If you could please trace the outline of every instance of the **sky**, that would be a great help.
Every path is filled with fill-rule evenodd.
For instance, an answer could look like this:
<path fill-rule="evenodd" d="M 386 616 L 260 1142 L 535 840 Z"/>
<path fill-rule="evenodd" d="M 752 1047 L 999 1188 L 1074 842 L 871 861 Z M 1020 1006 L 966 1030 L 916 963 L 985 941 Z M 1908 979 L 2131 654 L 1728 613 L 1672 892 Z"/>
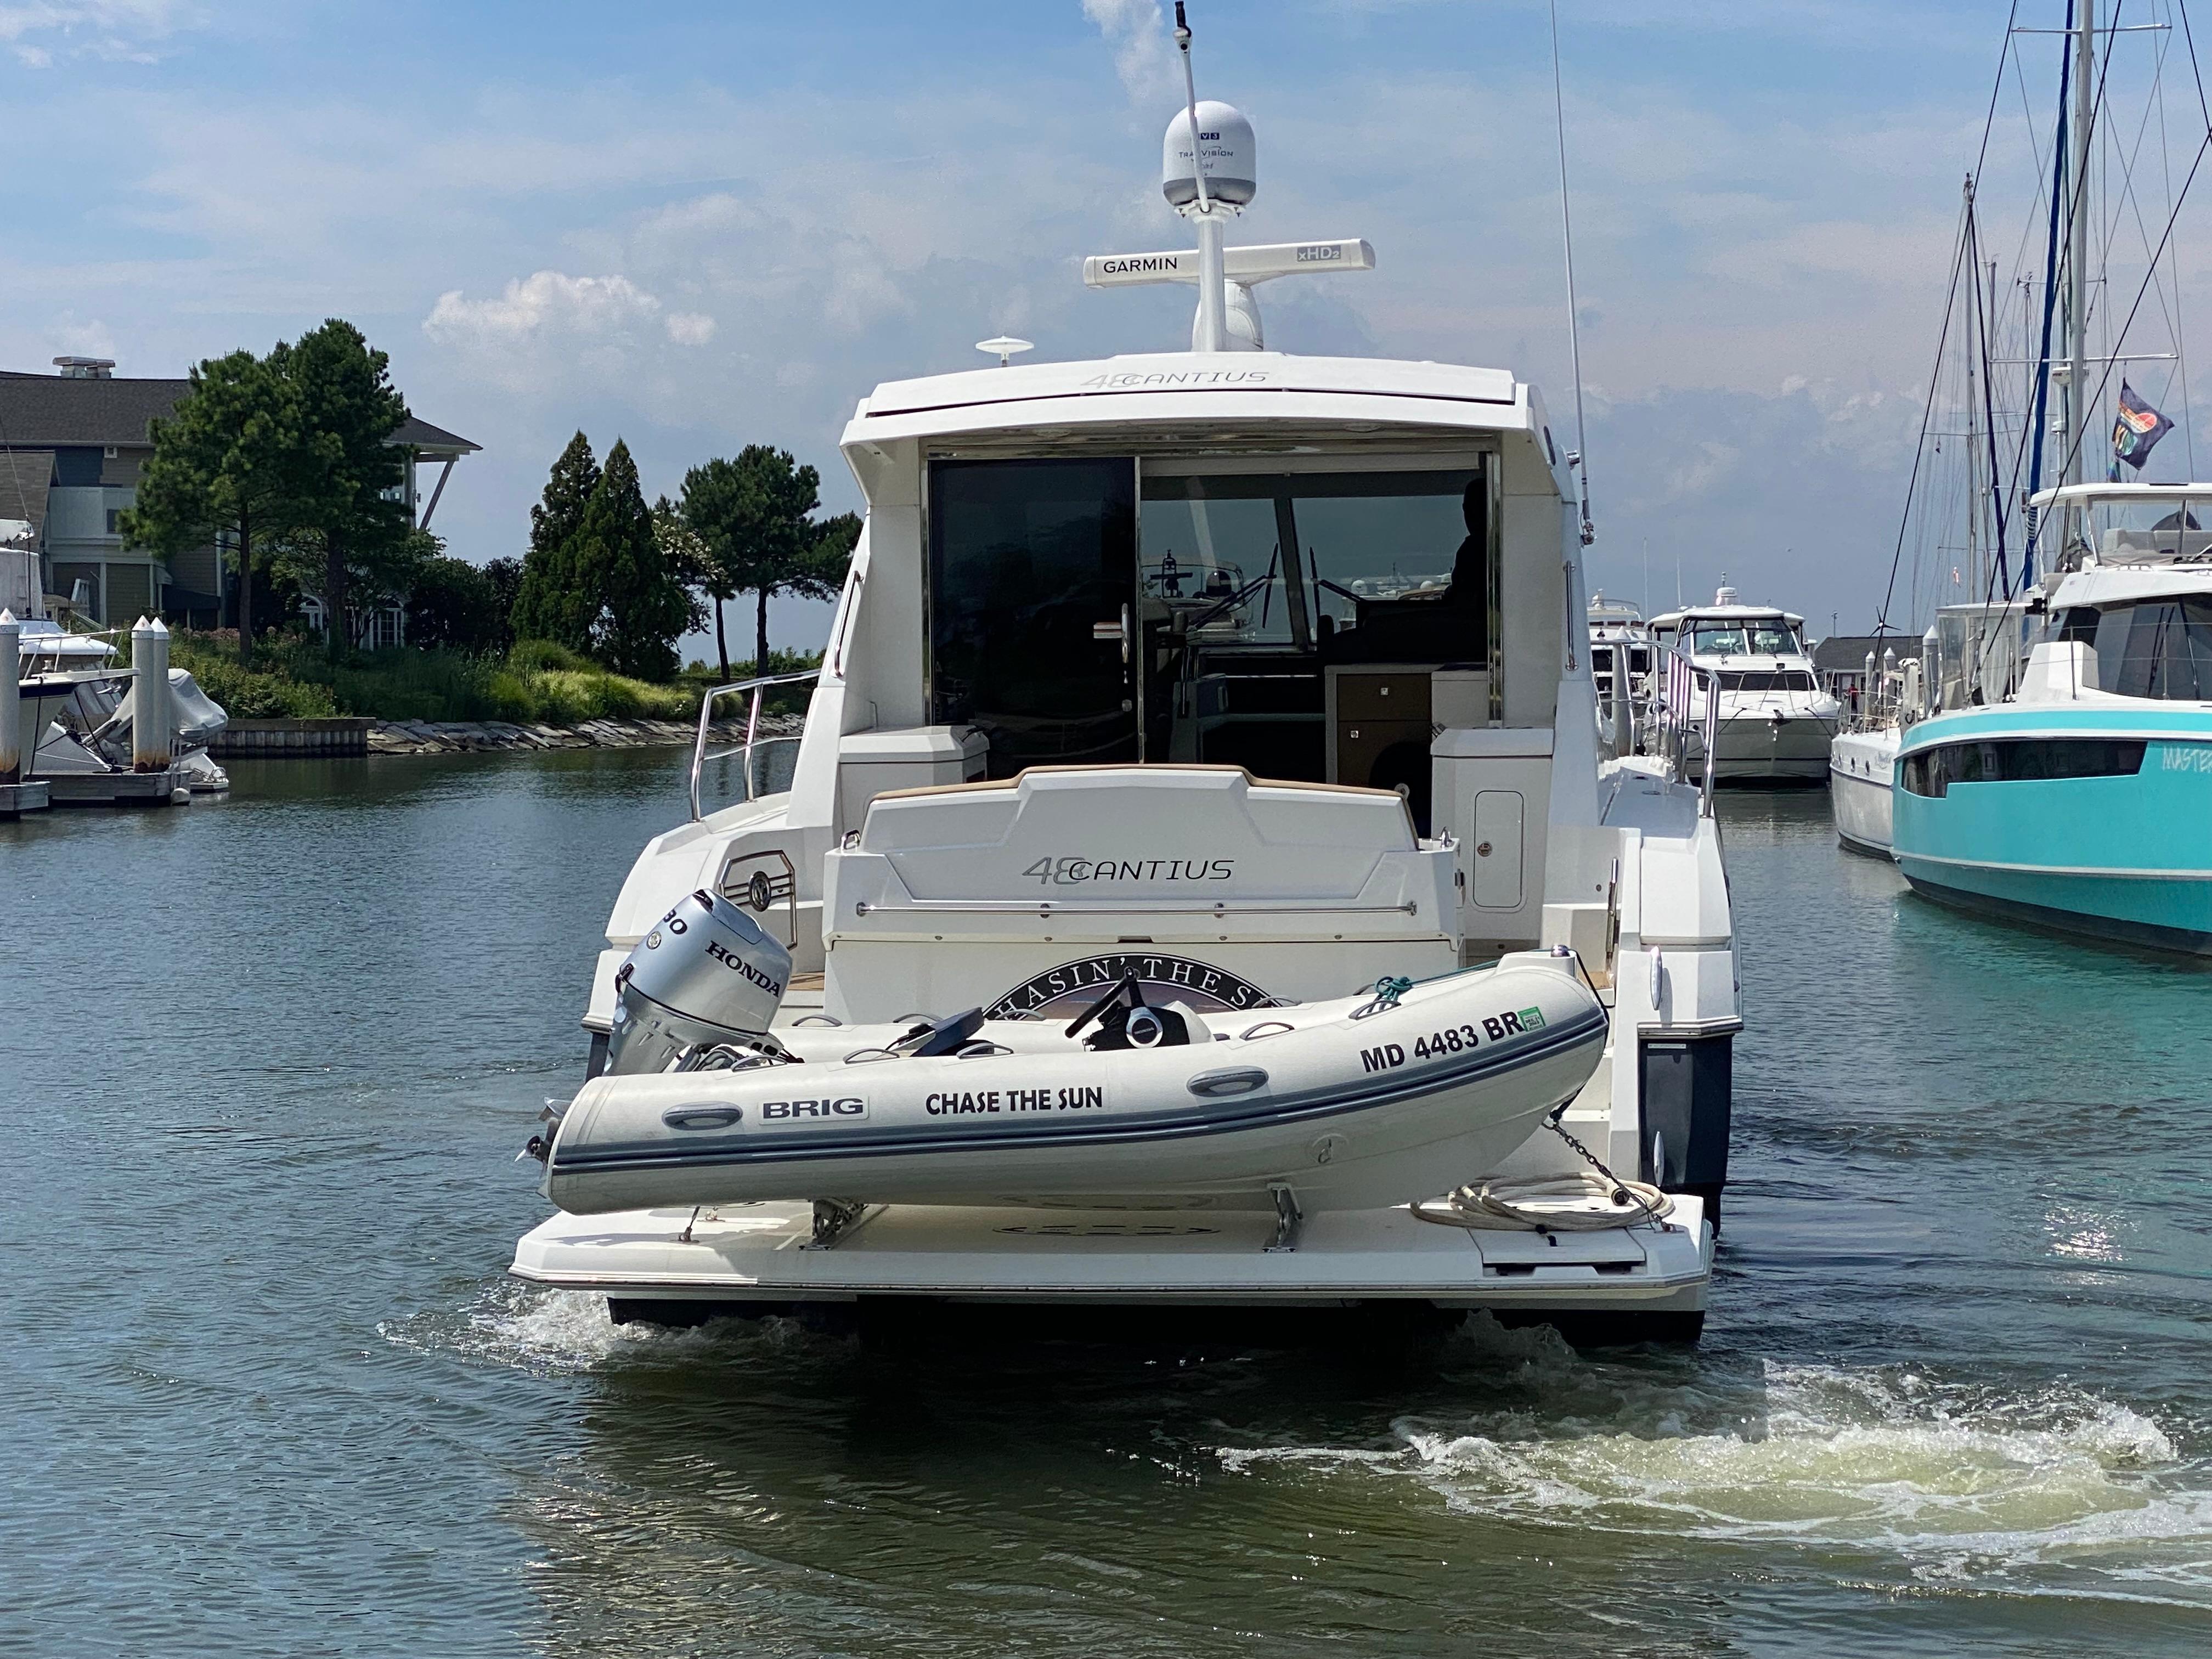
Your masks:
<path fill-rule="evenodd" d="M 1036 342 L 1035 362 L 1180 347 L 1189 327 L 1183 290 L 1085 291 L 1082 256 L 1183 245 L 1157 187 L 1159 134 L 1182 97 L 1164 10 L 1152 0 L 817 0 L 817 3 L 189 4 L 186 0 L 0 0 L 0 81 L 15 160 L 0 259 L 0 367 L 39 369 L 65 351 L 114 356 L 120 374 L 169 375 L 242 344 L 259 349 L 339 314 L 385 349 L 414 412 L 483 446 L 457 468 L 433 526 L 466 559 L 519 554 L 547 468 L 573 431 L 630 444 L 649 495 L 678 490 L 686 467 L 754 441 L 785 447 L 821 471 L 825 511 L 860 505 L 835 443 L 856 401 L 879 380 L 981 365 L 973 343 L 1006 331 Z M 1962 176 L 1976 161 L 2005 37 L 2006 6 L 1881 0 L 1560 0 L 1559 24 L 1598 585 L 1658 608 L 1720 580 L 1849 633 L 1869 626 L 1889 572 L 1945 303 Z M 1272 285 L 1261 294 L 1271 346 L 1505 366 L 1542 386 L 1558 427 L 1572 423 L 1547 11 L 1522 0 L 1192 0 L 1200 92 L 1243 107 L 1257 127 L 1261 188 L 1236 240 L 1364 236 L 1379 269 Z M 2058 53 L 2052 37 L 2021 35 L 1982 194 L 2011 262 L 2037 187 L 2027 124 L 2047 138 Z M 2211 317 L 2193 198 L 2168 312 Z M 794 601 L 776 607 L 778 644 L 818 644 L 827 609 Z M 2124 70 L 2179 38 L 2150 32 L 2118 41 Z M 2056 27 L 2064 0 L 2020 0 L 2021 25 Z M 2168 413 L 2192 380 L 2164 368 Z M 2171 126 L 2197 119 L 2170 81 Z"/>

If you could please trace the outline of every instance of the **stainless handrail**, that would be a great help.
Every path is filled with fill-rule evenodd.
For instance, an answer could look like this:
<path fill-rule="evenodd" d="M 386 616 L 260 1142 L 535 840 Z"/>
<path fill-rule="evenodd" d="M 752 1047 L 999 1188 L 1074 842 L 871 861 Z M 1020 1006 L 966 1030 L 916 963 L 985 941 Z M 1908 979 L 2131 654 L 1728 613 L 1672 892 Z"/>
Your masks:
<path fill-rule="evenodd" d="M 1719 687 L 1717 676 L 1709 672 L 1706 677 L 1706 702 L 1705 739 L 1705 767 L 1701 792 L 1700 811 L 1705 816 L 1713 816 L 1713 808 L 1719 717 Z"/>
<path fill-rule="evenodd" d="M 747 681 L 710 689 L 702 696 L 690 778 L 690 800 L 692 821 L 701 821 L 704 816 L 702 806 L 702 775 L 715 702 L 724 696 L 750 692 L 752 698 L 743 750 L 746 800 L 753 799 L 751 759 L 757 736 L 763 693 L 768 687 L 817 680 L 823 671 L 818 667 L 794 673 L 757 678 Z"/>

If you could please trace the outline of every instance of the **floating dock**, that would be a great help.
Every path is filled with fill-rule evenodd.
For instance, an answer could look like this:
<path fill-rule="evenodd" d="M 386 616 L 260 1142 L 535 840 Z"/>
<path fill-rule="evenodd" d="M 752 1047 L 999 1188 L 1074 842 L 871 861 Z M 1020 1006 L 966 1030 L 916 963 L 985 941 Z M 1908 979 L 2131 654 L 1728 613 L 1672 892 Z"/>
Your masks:
<path fill-rule="evenodd" d="M 35 781 L 37 787 L 46 790 L 54 805 L 163 806 L 182 803 L 190 797 L 181 769 L 173 764 L 160 771 L 56 774 Z"/>
<path fill-rule="evenodd" d="M 45 780 L 21 782 L 0 783 L 0 821 L 14 820 L 27 812 L 46 810 L 51 804 L 48 785 Z"/>

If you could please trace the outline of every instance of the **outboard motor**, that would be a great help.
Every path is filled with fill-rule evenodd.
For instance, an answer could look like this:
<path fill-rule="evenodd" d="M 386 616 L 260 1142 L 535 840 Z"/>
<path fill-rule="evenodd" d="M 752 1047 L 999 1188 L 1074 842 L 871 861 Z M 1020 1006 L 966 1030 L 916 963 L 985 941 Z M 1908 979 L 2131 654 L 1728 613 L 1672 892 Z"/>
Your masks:
<path fill-rule="evenodd" d="M 679 902 L 632 951 L 615 975 L 617 999 L 607 1054 L 606 1074 L 664 1072 L 688 1050 L 717 1044 L 756 1042 L 766 1035 L 788 981 L 792 961 L 788 951 L 737 907 L 702 889 Z"/>

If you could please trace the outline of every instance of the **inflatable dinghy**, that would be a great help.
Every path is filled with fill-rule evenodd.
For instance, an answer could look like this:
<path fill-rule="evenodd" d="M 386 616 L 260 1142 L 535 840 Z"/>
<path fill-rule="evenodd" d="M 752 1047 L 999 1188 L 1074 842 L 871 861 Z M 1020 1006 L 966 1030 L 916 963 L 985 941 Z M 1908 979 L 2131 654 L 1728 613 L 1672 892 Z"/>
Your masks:
<path fill-rule="evenodd" d="M 1205 1016 L 1184 1006 L 1143 1006 L 1133 982 L 1119 987 L 1072 1024 L 984 1020 L 979 1012 L 894 1026 L 767 1028 L 789 964 L 742 913 L 702 892 L 672 910 L 620 975 L 613 1072 L 587 1084 L 561 1118 L 546 1155 L 545 1195 L 572 1214 L 799 1198 L 925 1205 L 1024 1204 L 1278 1208 L 1284 1187 L 1304 1212 L 1374 1207 L 1429 1197 L 1488 1174 L 1595 1069 L 1607 1034 L 1607 1014 L 1571 957 L 1532 952 L 1416 986 L 1397 981 L 1334 1001 Z M 719 991 L 721 1005 L 702 1016 L 701 986 Z"/>

